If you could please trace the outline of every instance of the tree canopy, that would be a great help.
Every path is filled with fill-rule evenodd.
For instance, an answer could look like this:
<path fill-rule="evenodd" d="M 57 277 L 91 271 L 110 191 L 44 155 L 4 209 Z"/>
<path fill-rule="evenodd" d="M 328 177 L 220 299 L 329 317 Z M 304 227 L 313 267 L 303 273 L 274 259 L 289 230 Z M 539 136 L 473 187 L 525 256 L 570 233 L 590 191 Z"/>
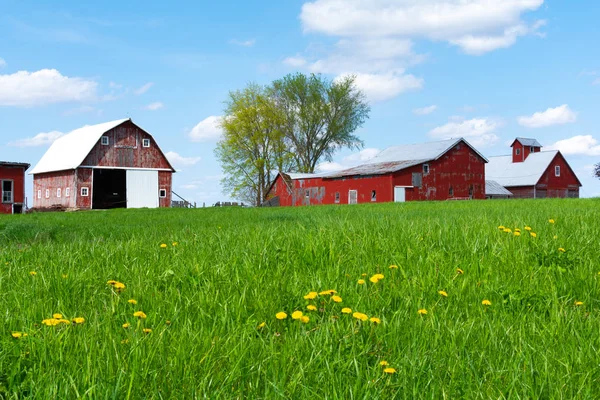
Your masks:
<path fill-rule="evenodd" d="M 594 174 L 596 177 L 600 178 L 600 161 L 599 163 L 595 165 Z"/>

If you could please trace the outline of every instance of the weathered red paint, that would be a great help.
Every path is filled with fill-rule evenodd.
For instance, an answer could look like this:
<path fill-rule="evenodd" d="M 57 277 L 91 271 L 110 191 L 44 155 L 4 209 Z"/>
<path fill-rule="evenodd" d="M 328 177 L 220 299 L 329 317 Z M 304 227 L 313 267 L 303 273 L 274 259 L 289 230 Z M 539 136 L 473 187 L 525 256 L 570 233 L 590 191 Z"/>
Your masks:
<path fill-rule="evenodd" d="M 535 186 L 506 187 L 514 194 L 514 198 L 578 198 L 581 184 L 574 172 L 560 152 L 558 152 Z M 556 177 L 555 170 L 556 165 L 560 167 L 560 176 Z"/>
<path fill-rule="evenodd" d="M 512 159 L 513 163 L 519 162 L 523 162 L 531 153 L 536 153 L 541 151 L 541 147 L 537 146 L 523 146 L 519 140 L 515 139 L 511 146 L 512 148 Z"/>
<path fill-rule="evenodd" d="M 43 179 L 38 179 L 34 178 L 33 185 L 34 208 L 70 208 L 75 207 L 76 195 L 75 190 L 76 188 L 75 171 L 73 170 L 61 171 L 45 173 Z M 57 196 L 57 189 L 61 189 L 60 197 Z M 69 188 L 69 196 L 66 195 L 67 188 Z"/>
<path fill-rule="evenodd" d="M 7 180 L 12 181 L 12 189 L 13 191 L 12 196 L 13 198 L 11 202 L 4 202 L 0 196 L 0 214 L 12 214 L 14 209 L 14 205 L 23 205 L 23 213 L 25 208 L 25 172 L 29 166 L 28 164 L 22 163 L 0 162 L 0 181 Z M 2 189 L 0 185 L 0 195 Z"/>
<path fill-rule="evenodd" d="M 315 178 L 288 180 L 283 174 L 279 174 L 271 188 L 269 197 L 279 196 L 279 202 L 281 206 L 290 206 L 324 204 L 349 204 L 349 190 L 357 190 L 357 203 L 377 203 L 394 201 L 394 186 L 404 186 L 406 201 L 431 200 L 445 200 L 455 198 L 462 198 L 485 199 L 485 161 L 473 149 L 461 142 L 437 160 L 429 162 L 429 173 L 423 175 L 423 164 L 418 165 L 392 173 L 367 176 L 350 176 L 339 178 Z M 413 173 L 422 173 L 422 187 L 413 187 Z M 451 185 L 453 190 L 453 195 L 449 194 Z M 371 197 L 375 190 L 375 199 Z M 336 202 L 336 194 L 340 196 Z"/>
<path fill-rule="evenodd" d="M 159 191 L 162 189 L 166 190 L 166 197 L 162 198 L 159 198 L 159 207 L 170 207 L 171 203 L 172 194 L 171 190 L 172 186 L 172 173 L 169 171 L 158 171 L 159 181 Z"/>

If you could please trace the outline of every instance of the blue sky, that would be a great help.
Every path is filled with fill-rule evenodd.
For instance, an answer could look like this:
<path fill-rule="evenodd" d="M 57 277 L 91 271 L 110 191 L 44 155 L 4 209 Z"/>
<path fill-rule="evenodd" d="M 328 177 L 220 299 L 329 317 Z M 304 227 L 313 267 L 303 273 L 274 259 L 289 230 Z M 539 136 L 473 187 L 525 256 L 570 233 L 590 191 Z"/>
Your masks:
<path fill-rule="evenodd" d="M 600 196 L 600 180 L 591 177 L 592 165 L 600 161 L 600 55 L 598 51 L 600 3 L 595 1 L 509 0 L 343 0 L 211 2 L 111 2 L 36 2 L 35 8 L 23 1 L 0 1 L 0 159 L 36 164 L 54 138 L 81 126 L 128 117 L 151 133 L 179 171 L 174 177 L 174 190 L 192 201 L 209 205 L 228 198 L 220 189 L 221 170 L 212 153 L 220 131 L 215 126 L 229 91 L 243 88 L 249 82 L 265 84 L 294 71 L 321 73 L 333 79 L 344 74 L 355 74 L 372 107 L 370 118 L 357 134 L 366 142 L 362 152 L 341 151 L 331 163 L 323 163 L 319 168 L 328 170 L 356 164 L 388 146 L 464 136 L 487 156 L 509 154 L 508 144 L 517 136 L 537 138 L 547 149 L 559 148 L 583 182 L 583 197 Z M 31 178 L 27 188 L 31 200 Z"/>

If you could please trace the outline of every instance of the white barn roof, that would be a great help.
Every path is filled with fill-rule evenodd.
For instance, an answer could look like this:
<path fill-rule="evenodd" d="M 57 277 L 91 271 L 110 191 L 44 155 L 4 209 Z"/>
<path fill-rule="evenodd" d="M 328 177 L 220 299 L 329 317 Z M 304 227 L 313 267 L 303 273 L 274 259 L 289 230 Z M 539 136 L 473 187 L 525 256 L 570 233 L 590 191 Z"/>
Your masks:
<path fill-rule="evenodd" d="M 512 163 L 512 155 L 491 157 L 489 158 L 489 162 L 485 167 L 485 175 L 486 179 L 494 180 L 504 187 L 525 186 L 531 186 L 536 185 L 554 158 L 559 152 L 555 150 L 553 151 L 547 151 L 532 153 L 522 162 Z"/>
<path fill-rule="evenodd" d="M 85 126 L 70 132 L 56 140 L 47 151 L 29 174 L 35 174 L 73 169 L 79 167 L 101 137 L 106 132 L 129 120 L 130 119 L 121 119 L 95 125 Z"/>

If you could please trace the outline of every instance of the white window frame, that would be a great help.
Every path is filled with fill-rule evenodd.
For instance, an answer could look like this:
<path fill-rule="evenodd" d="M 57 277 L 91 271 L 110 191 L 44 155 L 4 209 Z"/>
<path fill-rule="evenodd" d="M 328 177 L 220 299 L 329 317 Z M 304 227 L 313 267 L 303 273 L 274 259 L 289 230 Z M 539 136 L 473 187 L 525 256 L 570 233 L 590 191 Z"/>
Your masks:
<path fill-rule="evenodd" d="M 37 198 L 40 199 L 42 198 L 41 193 L 41 189 L 38 189 L 37 192 Z"/>
<path fill-rule="evenodd" d="M 145 148 L 149 148 L 150 146 L 150 140 L 149 138 L 146 138 L 142 139 L 142 146 Z"/>
<path fill-rule="evenodd" d="M 376 190 L 372 190 L 371 193 L 371 200 L 372 202 L 376 202 L 377 201 L 376 198 Z"/>
<path fill-rule="evenodd" d="M 310 198 L 310 189 L 306 189 L 305 192 L 305 198 L 308 198 L 306 199 Z"/>
<path fill-rule="evenodd" d="M 65 197 L 70 197 L 70 187 L 66 187 L 65 190 Z"/>
<path fill-rule="evenodd" d="M 348 204 L 358 204 L 358 192 L 356 189 L 352 189 L 348 191 Z"/>
<path fill-rule="evenodd" d="M 518 155 L 520 155 L 520 148 L 516 148 L 515 150 L 515 154 Z"/>
<path fill-rule="evenodd" d="M 0 188 L 2 203 L 14 203 L 14 181 L 10 179 L 5 179 L 0 181 Z M 11 186 L 11 190 L 5 193 L 9 193 L 10 197 L 10 199 L 5 200 L 4 182 L 10 182 Z"/>
<path fill-rule="evenodd" d="M 89 187 L 81 187 L 80 194 L 83 197 L 88 197 L 89 195 Z"/>
<path fill-rule="evenodd" d="M 45 192 L 45 197 L 47 200 L 50 196 L 50 189 L 46 189 Z"/>
<path fill-rule="evenodd" d="M 167 197 L 167 193 L 166 189 L 162 188 L 160 189 L 159 190 L 159 198 L 165 198 Z"/>
<path fill-rule="evenodd" d="M 561 175 L 560 176 L 561 170 L 560 172 L 560 167 L 561 166 L 557 165 L 555 167 L 555 175 L 556 177 L 560 177 Z"/>
<path fill-rule="evenodd" d="M 108 146 L 110 142 L 108 136 L 102 136 L 101 139 L 101 145 L 103 145 Z"/>
<path fill-rule="evenodd" d="M 425 175 L 429 174 L 430 171 L 429 164 L 423 164 L 423 175 Z"/>
<path fill-rule="evenodd" d="M 62 193 L 62 192 L 61 188 L 57 188 L 56 193 L 56 197 L 59 198 L 61 197 Z"/>
<path fill-rule="evenodd" d="M 336 203 L 340 203 L 340 192 L 335 192 L 334 202 Z"/>

